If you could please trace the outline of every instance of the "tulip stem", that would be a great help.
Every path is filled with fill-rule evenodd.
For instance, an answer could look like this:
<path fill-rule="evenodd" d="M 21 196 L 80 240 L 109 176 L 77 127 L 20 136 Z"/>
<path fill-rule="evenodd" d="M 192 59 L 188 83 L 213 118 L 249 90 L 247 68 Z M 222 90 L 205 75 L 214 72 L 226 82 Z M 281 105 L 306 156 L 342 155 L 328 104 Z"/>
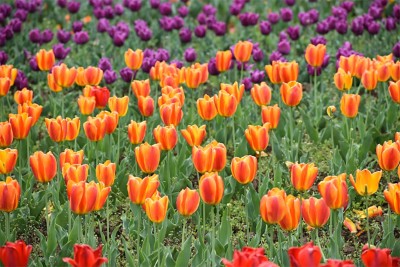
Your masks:
<path fill-rule="evenodd" d="M 244 62 L 241 62 L 241 71 L 240 75 L 239 88 L 242 83 L 243 75 L 244 66 Z"/>
<path fill-rule="evenodd" d="M 250 195 L 250 191 L 249 186 L 246 186 L 245 195 L 244 194 L 245 200 L 245 206 L 246 224 L 246 238 L 247 244 L 249 244 L 250 238 L 250 233 L 249 213 L 249 208 L 248 204 L 246 200 L 247 200 L 247 195 Z"/>
<path fill-rule="evenodd" d="M 205 204 L 203 201 L 203 243 L 205 239 L 206 223 L 205 219 L 206 215 L 205 217 L 206 213 L 205 208 Z"/>
<path fill-rule="evenodd" d="M 10 234 L 10 227 L 9 214 L 8 212 L 4 212 L 5 222 L 5 235 L 6 241 L 12 241 L 8 239 L 11 237 L 9 236 Z"/>
<path fill-rule="evenodd" d="M 294 120 L 293 107 L 290 107 L 289 110 L 289 128 L 290 132 L 289 136 L 290 140 L 290 146 L 289 150 L 291 154 L 289 158 L 292 161 L 294 161 L 293 154 L 293 149 L 292 143 L 293 145 L 294 131 Z"/>
<path fill-rule="evenodd" d="M 21 156 L 22 148 L 22 140 L 19 140 L 18 145 L 19 146 L 18 151 L 18 165 L 19 165 L 18 169 L 19 173 L 18 182 L 21 187 L 22 187 L 22 154 Z"/>
<path fill-rule="evenodd" d="M 273 225 L 267 224 L 267 230 L 269 234 L 269 243 L 268 247 L 269 251 L 269 258 L 271 258 L 272 260 L 273 252 L 273 233 L 274 235 L 273 230 Z"/>
<path fill-rule="evenodd" d="M 64 100 L 65 96 L 62 96 L 61 99 L 61 110 L 62 118 L 64 118 Z"/>
<path fill-rule="evenodd" d="M 120 145 L 120 126 L 118 122 L 117 131 L 117 144 L 118 142 L 117 150 L 117 154 L 116 163 L 117 167 L 119 165 L 120 155 L 120 148 L 121 150 Z"/>
<path fill-rule="evenodd" d="M 181 248 L 182 252 L 184 248 L 185 234 L 186 228 L 186 224 L 187 222 L 185 216 L 183 219 L 182 236 Z"/>
<path fill-rule="evenodd" d="M 49 195 L 48 197 L 49 191 L 49 183 L 47 183 L 47 188 L 45 194 L 45 206 L 46 204 L 45 210 L 45 214 L 46 226 L 47 234 L 49 230 L 49 208 L 48 201 Z"/>
<path fill-rule="evenodd" d="M 142 218 L 141 219 L 142 211 L 140 207 L 139 207 L 138 211 L 139 209 L 137 220 L 137 242 L 136 246 L 137 254 L 137 259 L 138 265 L 136 266 L 140 266 L 140 230 Z"/>
<path fill-rule="evenodd" d="M 212 228 L 211 246 L 211 260 L 213 263 L 215 256 L 215 215 L 214 206 L 212 206 L 211 211 Z"/>
<path fill-rule="evenodd" d="M 233 144 L 233 156 L 235 155 L 236 147 L 235 129 L 235 122 L 234 115 L 232 115 L 232 128 Z"/>
<path fill-rule="evenodd" d="M 107 243 L 108 253 L 108 257 L 112 256 L 110 254 L 111 249 L 110 251 L 110 229 L 109 214 L 110 216 L 109 211 L 109 200 L 111 199 L 107 199 L 106 202 L 106 215 L 107 231 Z M 111 193 L 110 196 L 111 198 Z"/>
<path fill-rule="evenodd" d="M 319 227 L 315 228 L 316 234 L 316 241 L 318 246 L 319 246 L 322 256 L 322 258 L 323 262 L 327 261 L 325 260 L 325 256 L 322 248 L 320 243 L 319 234 L 319 228 L 317 228 Z"/>
<path fill-rule="evenodd" d="M 157 225 L 158 224 L 154 223 L 154 230 L 156 238 L 157 248 L 157 265 L 158 267 L 161 266 L 160 261 L 160 248 L 161 244 L 160 235 L 161 237 L 159 229 L 157 229 Z"/>
<path fill-rule="evenodd" d="M 369 199 L 368 196 L 368 192 L 367 185 L 365 185 L 365 211 L 367 223 L 366 227 L 367 229 L 368 243 L 368 247 L 369 249 L 371 245 L 370 238 L 370 233 L 369 224 L 368 207 L 368 203 Z"/>
<path fill-rule="evenodd" d="M 318 117 L 318 105 L 317 101 L 318 103 L 317 92 L 317 68 L 314 67 L 314 80 L 313 89 L 314 95 L 313 93 L 314 97 L 314 101 L 316 120 Z"/>

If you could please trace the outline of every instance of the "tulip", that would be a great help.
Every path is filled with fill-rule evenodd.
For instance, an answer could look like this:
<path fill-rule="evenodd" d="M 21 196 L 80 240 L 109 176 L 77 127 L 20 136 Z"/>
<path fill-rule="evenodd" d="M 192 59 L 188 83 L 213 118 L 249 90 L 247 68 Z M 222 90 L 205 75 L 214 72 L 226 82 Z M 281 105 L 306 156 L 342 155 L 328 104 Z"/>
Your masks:
<path fill-rule="evenodd" d="M 17 104 L 30 103 L 32 102 L 33 96 L 33 91 L 29 90 L 25 88 L 21 89 L 23 90 L 19 90 L 14 93 L 14 99 Z"/>
<path fill-rule="evenodd" d="M 365 217 L 371 218 L 375 217 L 380 216 L 383 214 L 383 211 L 381 207 L 379 206 L 374 205 L 367 208 L 366 211 L 358 210 L 354 210 L 356 209 L 352 210 L 357 214 L 358 218 L 367 218 Z"/>
<path fill-rule="evenodd" d="M 42 112 L 43 107 L 42 106 L 35 103 L 28 103 L 24 102 L 26 103 L 20 104 L 18 106 L 18 114 L 24 113 L 28 113 L 28 117 L 32 117 L 32 126 L 35 125 L 38 120 L 39 119 Z"/>
<path fill-rule="evenodd" d="M 227 51 L 218 51 L 216 54 L 215 61 L 216 59 L 216 67 L 219 73 L 220 72 L 224 72 L 230 69 L 231 64 L 232 54 L 230 50 L 225 50 Z"/>
<path fill-rule="evenodd" d="M 111 163 L 110 160 L 106 160 L 104 164 L 100 163 L 100 164 L 96 166 L 96 177 L 98 181 L 104 183 L 105 186 L 108 187 L 112 186 L 114 184 L 116 168 L 116 164 L 115 163 Z"/>
<path fill-rule="evenodd" d="M 88 139 L 95 142 L 103 139 L 105 135 L 106 131 L 105 124 L 104 120 L 101 119 L 97 117 L 94 118 L 88 117 L 88 119 L 83 125 L 85 133 Z"/>
<path fill-rule="evenodd" d="M 322 181 L 318 185 L 318 190 L 328 206 L 332 209 L 346 208 L 348 204 L 349 198 L 348 189 L 346 181 L 346 174 L 344 173 L 337 176 L 328 176 Z"/>
<path fill-rule="evenodd" d="M 181 190 L 177 197 L 176 204 L 177 209 L 180 214 L 185 217 L 190 216 L 197 211 L 200 202 L 200 198 L 199 193 L 195 190 L 191 190 L 188 188 Z"/>
<path fill-rule="evenodd" d="M 31 117 L 26 113 L 21 113 L 23 114 L 9 114 L 9 122 L 11 125 L 13 133 L 13 137 L 16 139 L 24 139 L 28 136 L 31 126 L 32 126 L 33 118 Z"/>
<path fill-rule="evenodd" d="M 392 64 L 390 68 L 390 72 L 392 80 L 396 82 L 400 80 L 400 61 L 396 61 L 398 62 Z"/>
<path fill-rule="evenodd" d="M 243 63 L 249 61 L 253 49 L 253 45 L 251 42 L 247 41 L 240 41 L 235 45 L 234 50 L 234 55 L 236 60 Z"/>
<path fill-rule="evenodd" d="M 384 142 L 383 146 L 379 144 L 377 145 L 376 149 L 376 153 L 378 160 L 379 165 L 382 170 L 387 171 L 391 171 L 395 170 L 398 166 L 400 161 L 400 142 L 395 142 L 394 144 L 391 140 L 387 142 Z"/>
<path fill-rule="evenodd" d="M 361 254 L 361 257 L 362 261 L 366 267 L 385 266 L 391 267 L 398 266 L 398 264 L 393 264 L 398 260 L 395 258 L 391 257 L 391 250 L 386 248 L 384 249 L 374 248 L 370 248 L 366 247 L 368 248 L 363 248 L 363 250 Z"/>
<path fill-rule="evenodd" d="M 390 83 L 389 88 L 388 86 L 389 93 L 392 99 L 395 103 L 400 104 L 400 80 L 396 82 L 394 82 L 390 81 Z"/>
<path fill-rule="evenodd" d="M 214 140 L 205 147 L 211 147 L 212 151 L 212 172 L 218 172 L 222 171 L 225 167 L 226 164 L 227 150 L 224 144 L 222 143 L 218 143 L 218 142 Z"/>
<path fill-rule="evenodd" d="M 96 101 L 95 97 L 88 97 L 80 95 L 77 101 L 78 103 L 79 108 L 82 115 L 90 115 L 92 114 L 94 110 L 96 105 Z"/>
<path fill-rule="evenodd" d="M 77 71 L 74 67 L 72 68 L 68 68 L 66 64 L 62 63 L 61 65 L 53 67 L 52 69 L 52 73 L 54 78 L 55 83 L 64 88 L 69 87 L 71 87 L 74 83 L 77 75 Z"/>
<path fill-rule="evenodd" d="M 126 96 L 119 98 L 115 96 L 112 97 L 108 99 L 108 104 L 111 111 L 112 112 L 117 112 L 119 116 L 119 117 L 123 117 L 127 114 L 129 101 L 129 97 L 127 96 Z"/>
<path fill-rule="evenodd" d="M 74 247 L 74 258 L 63 258 L 63 262 L 65 262 L 75 267 L 82 266 L 100 267 L 103 263 L 107 263 L 108 259 L 104 257 L 102 257 L 102 245 L 101 245 L 96 249 L 91 248 L 89 245 L 83 244 L 75 244 Z"/>
<path fill-rule="evenodd" d="M 384 196 L 390 207 L 392 211 L 393 211 L 397 214 L 400 215 L 400 183 L 395 184 L 389 183 L 388 186 L 388 190 L 387 188 L 384 192 Z"/>
<path fill-rule="evenodd" d="M 150 220 L 155 223 L 161 223 L 165 218 L 167 213 L 169 200 L 168 196 L 164 196 L 158 200 L 154 200 L 150 198 L 146 199 L 144 204 L 146 213 Z"/>
<path fill-rule="evenodd" d="M 7 174 L 13 171 L 14 168 L 16 164 L 18 156 L 18 151 L 17 149 L 13 149 L 7 148 L 5 149 L 0 149 L 0 174 Z"/>
<path fill-rule="evenodd" d="M 10 146 L 13 141 L 14 137 L 13 136 L 13 132 L 11 124 L 7 121 L 5 122 L 0 122 L 0 147 L 6 147 Z"/>
<path fill-rule="evenodd" d="M 237 98 L 235 96 L 228 93 L 226 91 L 220 90 L 218 95 L 214 95 L 214 101 L 216 109 L 219 115 L 225 117 L 230 117 L 234 115 L 236 111 L 238 104 Z"/>
<path fill-rule="evenodd" d="M 192 161 L 194 166 L 199 173 L 211 172 L 213 167 L 213 150 L 211 146 L 205 146 L 204 148 L 200 146 L 193 146 L 192 149 Z"/>
<path fill-rule="evenodd" d="M 21 193 L 20 184 L 16 181 L 18 180 L 14 180 L 10 177 L 7 177 L 5 183 L 4 181 L 0 181 L 0 211 L 7 212 L 11 212 L 15 210 L 18 206 L 19 201 Z M 1 247 L 0 250 L 1 251 Z M 1 256 L 1 252 L 0 253 Z"/>
<path fill-rule="evenodd" d="M 101 81 L 103 77 L 103 71 L 99 68 L 91 66 L 90 66 L 83 70 L 82 75 L 83 81 L 85 86 L 86 85 L 97 86 Z M 78 71 L 78 75 L 79 75 L 79 69 Z M 76 78 L 78 82 L 78 77 Z M 97 101 L 97 96 L 96 99 Z"/>
<path fill-rule="evenodd" d="M 108 103 L 109 97 L 110 97 L 110 93 L 109 89 L 105 87 L 91 86 L 86 86 L 83 91 L 84 96 L 95 96 L 96 108 L 101 109 L 105 108 Z"/>
<path fill-rule="evenodd" d="M 70 210 L 76 214 L 81 215 L 86 214 L 94 210 L 99 193 L 98 189 L 96 185 L 93 181 L 89 183 L 83 181 L 76 183 L 72 181 L 68 181 L 67 188 L 67 192 L 68 198 L 70 202 Z"/>
<path fill-rule="evenodd" d="M 56 159 L 52 153 L 53 152 L 49 152 L 46 154 L 41 151 L 38 151 L 31 155 L 29 159 L 30 163 L 30 166 L 35 177 L 37 181 L 43 183 L 50 182 L 55 176 L 57 172 L 57 163 Z"/>
<path fill-rule="evenodd" d="M 291 195 L 288 195 L 285 199 L 285 203 L 286 209 L 284 213 L 285 214 L 282 219 L 278 223 L 283 230 L 290 231 L 296 229 L 300 221 L 300 215 L 301 217 L 300 208 L 301 210 L 300 204 L 300 200 Z"/>
<path fill-rule="evenodd" d="M 261 84 L 260 85 L 256 84 L 252 87 L 251 91 L 251 95 L 254 102 L 259 106 L 264 106 L 269 104 L 271 100 L 271 89 L 265 82 L 261 82 Z"/>
<path fill-rule="evenodd" d="M 334 116 L 333 112 L 334 113 L 335 113 L 337 109 L 336 108 L 336 107 L 332 105 L 333 106 L 328 106 L 327 109 L 327 114 L 329 118 L 333 118 Z"/>
<path fill-rule="evenodd" d="M 38 53 L 36 55 L 36 59 L 38 66 L 41 71 L 50 71 L 55 63 L 55 56 L 52 50 L 47 51 L 43 49 L 40 49 Z"/>
<path fill-rule="evenodd" d="M 185 78 L 186 84 L 188 88 L 194 89 L 198 88 L 201 83 L 202 83 L 202 73 L 200 69 L 198 69 L 187 67 L 189 68 L 185 68 Z"/>
<path fill-rule="evenodd" d="M 103 182 L 95 183 L 92 180 L 91 184 L 92 182 L 97 188 L 98 192 L 95 204 L 93 208 L 93 211 L 98 211 L 102 209 L 104 205 L 111 190 L 111 187 L 107 186 L 105 186 Z"/>
<path fill-rule="evenodd" d="M 259 152 L 263 151 L 267 148 L 269 141 L 269 133 L 268 135 L 269 128 L 269 124 L 265 124 L 261 126 L 259 126 L 249 125 L 247 129 L 245 131 L 245 136 L 250 146 L 254 151 Z"/>
<path fill-rule="evenodd" d="M 391 54 L 380 56 L 382 55 L 377 55 L 376 58 L 378 61 L 384 63 L 389 62 L 393 62 L 393 55 L 391 52 Z"/>
<path fill-rule="evenodd" d="M 105 130 L 106 134 L 112 134 L 115 130 L 118 124 L 119 118 L 118 113 L 116 112 L 101 111 L 96 117 L 96 118 L 100 118 L 103 122 L 105 126 Z"/>
<path fill-rule="evenodd" d="M 290 167 L 291 177 L 291 181 L 294 188 L 299 191 L 305 191 L 311 188 L 317 176 L 318 172 L 318 168 L 314 166 L 314 164 L 295 163 Z"/>
<path fill-rule="evenodd" d="M 3 77 L 5 78 L 0 78 L 0 98 L 4 96 L 6 96 L 9 91 L 11 84 L 11 80 L 7 77 Z"/>
<path fill-rule="evenodd" d="M 364 72 L 373 70 L 372 69 L 372 63 L 371 59 L 363 57 L 359 57 L 357 60 L 354 71 L 354 76 L 360 79 L 362 79 Z M 372 74 L 373 76 L 376 74 Z"/>
<path fill-rule="evenodd" d="M 210 97 L 206 94 L 205 93 L 204 98 L 199 98 L 197 101 L 197 110 L 200 117 L 204 120 L 209 121 L 213 119 L 217 116 L 218 112 L 216 107 L 215 100 L 214 100 L 216 96 Z"/>
<path fill-rule="evenodd" d="M 368 195 L 368 196 L 373 194 L 378 190 L 379 182 L 382 176 L 382 171 L 380 171 L 373 173 L 366 169 L 362 170 L 357 170 L 356 173 L 356 179 L 355 181 L 351 173 L 350 176 L 350 181 L 357 192 L 358 194 L 363 196 Z"/>
<path fill-rule="evenodd" d="M 206 125 L 203 125 L 199 127 L 196 125 L 189 125 L 186 129 L 182 129 L 181 132 L 182 135 L 188 144 L 188 145 L 192 147 L 195 146 L 200 146 L 204 139 L 206 135 Z"/>
<path fill-rule="evenodd" d="M 77 73 L 76 77 L 75 82 L 78 86 L 86 86 L 87 84 L 85 78 L 85 69 L 82 67 L 78 67 L 77 69 Z"/>
<path fill-rule="evenodd" d="M 282 96 L 282 101 L 287 105 L 291 107 L 296 106 L 299 104 L 302 98 L 303 94 L 302 84 L 301 84 L 295 81 L 287 83 L 283 82 L 280 88 L 281 98 Z"/>
<path fill-rule="evenodd" d="M 373 70 L 369 71 L 368 70 L 362 73 L 361 82 L 365 89 L 369 90 L 373 90 L 376 88 L 378 80 L 377 73 L 377 72 Z"/>
<path fill-rule="evenodd" d="M 178 139 L 178 135 L 175 127 L 173 126 L 165 126 L 163 127 L 159 125 L 153 130 L 153 135 L 156 142 L 160 144 L 161 150 L 170 150 L 174 148 L 177 143 Z"/>
<path fill-rule="evenodd" d="M 131 143 L 132 144 L 137 145 L 135 144 L 139 144 L 143 141 L 146 134 L 147 125 L 145 121 L 138 123 L 132 120 L 128 126 L 128 136 Z"/>
<path fill-rule="evenodd" d="M 269 259 L 264 255 L 265 253 L 263 248 L 259 248 L 243 247 L 241 251 L 235 250 L 233 256 L 233 261 L 231 262 L 224 258 L 222 259 L 222 263 L 227 267 L 250 267 L 254 266 L 273 267 L 277 267 L 279 266 L 267 260 Z"/>
<path fill-rule="evenodd" d="M 262 119 L 262 123 L 265 125 L 267 123 L 269 124 L 269 128 L 272 129 L 276 129 L 278 126 L 280 118 L 281 110 L 276 103 L 274 106 L 262 106 L 261 115 Z"/>
<path fill-rule="evenodd" d="M 224 191 L 224 182 L 222 178 L 215 172 L 211 173 L 204 174 L 200 179 L 199 184 L 200 195 L 204 203 L 211 205 L 218 205 L 222 199 Z"/>
<path fill-rule="evenodd" d="M 139 96 L 138 99 L 138 108 L 142 116 L 147 117 L 151 116 L 153 114 L 154 110 L 154 100 L 149 96 L 143 97 L 145 96 Z"/>
<path fill-rule="evenodd" d="M 1 65 L 0 63 L 0 78 L 9 78 L 11 83 L 10 82 L 10 86 L 14 85 L 14 83 L 18 73 L 18 70 L 15 68 L 13 68 L 13 65 Z"/>
<path fill-rule="evenodd" d="M 305 54 L 305 58 L 307 63 L 313 67 L 316 68 L 320 67 L 323 65 L 324 59 L 326 52 L 326 46 L 322 44 L 315 45 L 311 44 L 309 44 L 306 49 Z"/>
<path fill-rule="evenodd" d="M 300 247 L 293 247 L 289 248 L 288 252 L 290 264 L 291 267 L 298 267 L 302 266 L 315 267 L 319 266 L 322 258 L 322 253 L 319 247 L 313 245 L 313 241 L 308 243 Z"/>
<path fill-rule="evenodd" d="M 32 249 L 32 245 L 26 245 L 25 241 L 19 240 L 15 242 L 6 242 L 5 246 L 0 247 L 0 260 L 4 266 L 5 267 L 24 267 L 28 266 L 29 261 L 29 257 L 31 253 Z"/>
<path fill-rule="evenodd" d="M 126 65 L 132 70 L 136 70 L 136 71 L 141 67 L 144 55 L 142 51 L 143 50 L 138 49 L 134 51 L 132 49 L 128 49 L 125 53 L 124 56 Z"/>
<path fill-rule="evenodd" d="M 290 62 L 285 62 L 275 61 L 270 65 L 265 66 L 265 70 L 269 78 L 272 83 L 277 84 L 284 82 L 286 83 L 297 80 L 299 71 L 298 67 L 298 63 L 294 61 Z"/>
<path fill-rule="evenodd" d="M 48 133 L 50 137 L 54 142 L 71 141 L 76 139 L 79 133 L 80 125 L 80 119 L 77 117 L 71 120 L 70 118 L 63 119 L 60 115 L 55 119 L 50 119 L 46 118 L 45 121 L 46 126 Z"/>
<path fill-rule="evenodd" d="M 353 79 L 351 73 L 349 72 L 344 71 L 342 68 L 339 68 L 337 72 L 335 73 L 334 78 L 334 83 L 338 90 L 343 91 L 351 89 Z"/>
<path fill-rule="evenodd" d="M 274 224 L 278 223 L 285 217 L 286 205 L 285 201 L 286 197 L 285 191 L 277 188 L 272 188 L 274 189 L 269 190 L 267 194 L 262 197 L 260 203 L 260 214 L 263 221 L 269 224 Z"/>
<path fill-rule="evenodd" d="M 353 118 L 357 116 L 359 106 L 361 98 L 360 95 L 354 94 L 343 94 L 340 104 L 340 108 L 343 115 L 349 118 Z"/>
<path fill-rule="evenodd" d="M 47 83 L 51 91 L 57 93 L 57 92 L 61 92 L 63 89 L 63 87 L 57 84 L 54 78 L 54 74 L 52 73 L 48 73 L 47 76 Z"/>
<path fill-rule="evenodd" d="M 207 82 L 209 74 L 208 71 L 208 64 L 204 64 L 196 63 L 190 67 L 193 69 L 195 69 L 200 70 L 201 74 L 201 78 L 200 83 L 203 84 L 206 82 Z M 182 71 L 181 73 L 177 73 L 181 76 L 183 76 Z"/>
<path fill-rule="evenodd" d="M 70 149 L 65 149 L 65 151 L 60 153 L 59 157 L 60 167 L 62 169 L 65 163 L 73 164 L 82 164 L 84 155 L 84 151 L 82 150 L 76 152 Z"/>
<path fill-rule="evenodd" d="M 62 168 L 62 174 L 64 178 L 66 185 L 68 185 L 68 182 L 71 181 L 75 183 L 78 183 L 82 181 L 86 181 L 87 179 L 89 167 L 87 164 L 82 164 L 84 165 L 79 164 L 75 164 L 65 163 Z"/>
<path fill-rule="evenodd" d="M 160 107 L 160 115 L 161 119 L 165 125 L 169 125 L 178 126 L 181 121 L 183 117 L 182 106 L 178 103 L 173 103 L 169 104 L 165 104 Z"/>
<path fill-rule="evenodd" d="M 129 197 L 133 204 L 142 205 L 144 204 L 146 199 L 151 197 L 155 194 L 160 183 L 158 179 L 158 175 L 154 174 L 155 175 L 145 177 L 144 179 L 130 175 L 128 181 L 127 185 L 128 193 Z"/>
<path fill-rule="evenodd" d="M 174 91 L 171 91 L 167 94 L 163 93 L 158 99 L 158 104 L 160 107 L 164 104 L 179 103 L 182 107 L 184 104 L 185 96 L 183 92 L 181 86 L 179 90 L 179 88 L 174 89 Z"/>
<path fill-rule="evenodd" d="M 387 62 L 385 63 L 378 63 L 376 67 L 377 79 L 380 82 L 386 82 L 390 77 L 390 69 L 393 62 Z"/>
<path fill-rule="evenodd" d="M 240 103 L 241 100 L 245 89 L 244 84 L 241 84 L 240 87 L 236 81 L 234 84 L 229 84 L 221 83 L 220 86 L 220 90 L 223 91 L 224 91 L 231 95 L 235 96 L 237 103 Z"/>
<path fill-rule="evenodd" d="M 323 227 L 327 222 L 330 216 L 330 209 L 323 198 L 319 199 L 312 197 L 308 199 L 303 200 L 301 205 L 302 215 L 304 220 L 310 227 L 317 228 Z"/>
<path fill-rule="evenodd" d="M 142 170 L 142 172 L 150 174 L 155 172 L 155 171 L 158 167 L 160 159 L 161 148 L 161 144 L 157 144 L 151 145 L 146 142 L 146 143 L 142 144 L 135 148 L 135 157 L 140 169 Z"/>
<path fill-rule="evenodd" d="M 346 217 L 343 222 L 344 226 L 352 233 L 357 233 L 357 228 L 355 224 L 350 219 Z"/>
<path fill-rule="evenodd" d="M 138 99 L 140 95 L 141 96 L 146 97 L 150 95 L 150 83 L 148 79 L 142 81 L 140 80 L 136 80 L 132 81 L 131 85 L 132 91 Z"/>
<path fill-rule="evenodd" d="M 241 184 L 247 184 L 253 181 L 257 173 L 257 159 L 256 157 L 247 155 L 241 158 L 237 157 L 234 157 L 231 162 L 231 172 L 234 179 Z"/>

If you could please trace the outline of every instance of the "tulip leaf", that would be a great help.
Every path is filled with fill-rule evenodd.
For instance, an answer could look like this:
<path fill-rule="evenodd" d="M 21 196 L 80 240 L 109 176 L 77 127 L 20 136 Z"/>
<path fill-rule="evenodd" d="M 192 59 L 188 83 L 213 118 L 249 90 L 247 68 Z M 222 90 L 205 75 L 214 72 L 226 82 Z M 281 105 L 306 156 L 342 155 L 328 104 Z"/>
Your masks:
<path fill-rule="evenodd" d="M 400 257 L 400 241 L 399 239 L 397 240 L 396 241 L 393 247 L 391 255 L 393 256 L 391 257 Z"/>
<path fill-rule="evenodd" d="M 177 258 L 175 266 L 189 266 L 189 262 L 191 253 L 192 237 L 193 236 L 189 236 L 183 244 L 183 245 L 182 249 Z"/>
<path fill-rule="evenodd" d="M 316 143 L 318 142 L 319 138 L 317 129 L 315 128 L 310 119 L 310 116 L 307 114 L 301 109 L 299 109 L 301 114 L 301 117 L 303 121 L 307 132 L 311 139 L 312 140 Z"/>
<path fill-rule="evenodd" d="M 227 213 L 229 212 L 225 211 L 221 219 L 221 225 L 218 234 L 218 239 L 224 247 L 225 246 L 229 243 L 230 239 L 231 241 L 232 229 Z"/>
<path fill-rule="evenodd" d="M 46 256 L 49 257 L 52 255 L 57 247 L 58 243 L 57 244 L 56 227 L 56 221 L 54 218 L 52 221 L 51 219 L 50 228 L 48 229 L 47 238 L 47 243 Z"/>
<path fill-rule="evenodd" d="M 125 256 L 129 267 L 130 266 L 136 266 L 135 261 L 132 255 L 132 252 L 130 251 L 129 250 L 125 239 L 123 237 L 122 241 L 123 239 L 124 246 Z"/>

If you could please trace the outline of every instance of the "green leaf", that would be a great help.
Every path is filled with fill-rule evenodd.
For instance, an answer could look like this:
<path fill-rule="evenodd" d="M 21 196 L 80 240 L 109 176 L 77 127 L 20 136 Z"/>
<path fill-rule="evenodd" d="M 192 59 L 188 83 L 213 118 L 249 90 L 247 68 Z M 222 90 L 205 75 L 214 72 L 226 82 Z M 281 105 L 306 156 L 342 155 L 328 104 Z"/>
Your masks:
<path fill-rule="evenodd" d="M 184 242 L 183 247 L 177 258 L 175 266 L 179 267 L 180 266 L 189 266 L 189 262 L 191 254 L 192 236 L 188 236 L 190 237 Z"/>
<path fill-rule="evenodd" d="M 301 109 L 299 109 L 301 114 L 301 116 L 308 134 L 309 134 L 310 137 L 315 143 L 318 142 L 319 138 L 318 132 L 316 128 L 313 125 L 310 119 L 310 118 L 309 114 L 307 114 Z"/>
<path fill-rule="evenodd" d="M 127 262 L 129 266 L 135 266 L 135 261 L 132 255 L 132 254 L 129 250 L 125 239 L 123 237 L 122 241 L 123 239 L 124 247 L 125 255 Z"/>
<path fill-rule="evenodd" d="M 57 247 L 58 243 L 57 244 L 56 227 L 56 221 L 57 220 L 53 219 L 50 224 L 50 229 L 48 230 L 47 237 L 47 245 L 46 256 L 48 257 L 52 255 Z"/>
<path fill-rule="evenodd" d="M 221 226 L 218 232 L 218 237 L 219 243 L 220 241 L 222 245 L 225 246 L 230 242 L 232 233 L 232 228 L 229 220 L 227 215 L 227 211 L 226 209 L 221 219 Z"/>

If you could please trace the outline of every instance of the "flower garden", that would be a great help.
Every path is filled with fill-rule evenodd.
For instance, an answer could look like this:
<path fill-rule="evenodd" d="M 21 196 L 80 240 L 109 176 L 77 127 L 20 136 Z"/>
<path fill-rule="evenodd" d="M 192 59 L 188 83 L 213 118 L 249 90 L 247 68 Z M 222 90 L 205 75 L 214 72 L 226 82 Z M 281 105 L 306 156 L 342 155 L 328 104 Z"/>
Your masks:
<path fill-rule="evenodd" d="M 400 266 L 400 39 L 400 4 L 389 0 L 354 1 L 292 0 L 251 1 L 247 0 L 215 1 L 117 0 L 14 0 L 0 3 L 0 266 L 361 266 Z"/>

